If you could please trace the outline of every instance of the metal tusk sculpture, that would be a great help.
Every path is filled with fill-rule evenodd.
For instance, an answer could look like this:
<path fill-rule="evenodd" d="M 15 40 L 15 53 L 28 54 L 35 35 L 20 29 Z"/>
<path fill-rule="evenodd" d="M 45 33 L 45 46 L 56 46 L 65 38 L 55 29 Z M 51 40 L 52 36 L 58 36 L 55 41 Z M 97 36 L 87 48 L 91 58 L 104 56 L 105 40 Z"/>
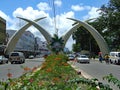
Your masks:
<path fill-rule="evenodd" d="M 28 22 L 38 29 L 45 38 L 46 39 L 48 43 L 50 43 L 52 36 L 43 28 L 38 24 L 35 22 L 31 20 L 19 17 L 21 19 Z"/>
<path fill-rule="evenodd" d="M 18 31 L 19 33 L 15 34 L 15 36 L 13 36 L 15 40 L 15 37 L 19 37 L 17 35 L 20 33 L 21 35 L 25 30 L 26 29 L 31 25 L 32 25 L 38 29 L 42 34 L 45 38 L 48 43 L 50 49 L 56 53 L 60 52 L 61 51 L 62 51 L 65 46 L 66 43 L 69 38 L 73 33 L 73 32 L 77 30 L 77 28 L 81 27 L 82 26 L 86 28 L 91 34 L 95 39 L 100 49 L 103 54 L 104 55 L 110 52 L 109 51 L 109 50 L 106 42 L 103 37 L 99 34 L 97 30 L 88 24 L 84 22 L 74 19 L 70 18 L 66 18 L 74 21 L 75 21 L 75 25 L 66 33 L 61 37 L 57 37 L 59 36 L 57 34 L 53 35 L 55 36 L 53 37 L 44 29 L 38 24 L 37 25 L 36 21 L 32 21 L 24 18 L 18 17 L 19 18 L 28 22 L 28 25 L 26 25 Z M 15 48 L 8 44 L 6 52 L 8 53 L 8 52 L 12 51 L 13 48 Z M 19 38 L 21 36 L 20 34 Z M 10 49 L 11 47 L 12 47 L 12 49 Z M 10 41 L 9 44 L 11 41 L 10 39 Z M 17 41 L 16 39 L 15 41 Z"/>
<path fill-rule="evenodd" d="M 79 25 L 79 26 L 83 26 L 84 27 L 89 31 L 96 41 L 100 49 L 100 50 L 102 53 L 104 55 L 109 53 L 109 49 L 107 44 L 105 40 L 104 39 L 97 30 L 90 25 L 86 23 L 75 19 L 70 18 L 66 18 L 72 20 L 80 24 Z"/>
<path fill-rule="evenodd" d="M 73 27 L 66 33 L 62 36 L 62 38 L 64 41 L 64 47 L 66 43 L 70 37 L 73 33 L 74 32 L 78 29 L 77 28 L 81 27 L 80 26 L 79 24 L 75 24 L 77 25 L 73 25 L 75 26 Z"/>
<path fill-rule="evenodd" d="M 5 53 L 7 55 L 9 55 L 10 52 L 14 51 L 14 49 L 16 45 L 16 43 L 17 43 L 19 39 L 22 35 L 26 29 L 32 25 L 31 23 L 27 23 L 29 24 L 25 24 L 22 28 L 15 32 L 13 36 L 11 37 L 6 46 Z M 33 20 L 36 22 L 45 18 L 47 17 L 43 17 L 41 18 L 37 18 L 39 19 Z"/>

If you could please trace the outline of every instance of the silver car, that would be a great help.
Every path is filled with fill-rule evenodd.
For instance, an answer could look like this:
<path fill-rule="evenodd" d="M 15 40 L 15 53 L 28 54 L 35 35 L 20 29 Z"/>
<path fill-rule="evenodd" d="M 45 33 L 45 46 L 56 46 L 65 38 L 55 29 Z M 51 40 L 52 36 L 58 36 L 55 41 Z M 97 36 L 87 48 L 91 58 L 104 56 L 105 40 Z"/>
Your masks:
<path fill-rule="evenodd" d="M 6 58 L 2 55 L 0 57 L 0 64 L 3 64 L 8 63 L 8 59 Z"/>
<path fill-rule="evenodd" d="M 82 63 L 90 63 L 90 59 L 85 55 L 80 55 L 76 58 L 77 60 L 77 62 Z"/>
<path fill-rule="evenodd" d="M 19 64 L 25 63 L 25 58 L 24 53 L 20 52 L 11 52 L 9 56 L 9 62 L 10 60 L 11 64 L 16 63 L 21 63 Z"/>

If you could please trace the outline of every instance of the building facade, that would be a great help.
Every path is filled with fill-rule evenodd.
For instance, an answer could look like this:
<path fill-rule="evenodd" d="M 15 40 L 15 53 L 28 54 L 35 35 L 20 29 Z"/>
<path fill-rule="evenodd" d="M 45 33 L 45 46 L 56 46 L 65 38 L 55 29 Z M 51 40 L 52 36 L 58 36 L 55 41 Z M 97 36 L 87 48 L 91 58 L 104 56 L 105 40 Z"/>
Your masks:
<path fill-rule="evenodd" d="M 24 51 L 34 51 L 34 46 L 35 42 L 34 38 L 35 39 L 34 35 L 29 31 L 25 31 L 24 33 L 18 41 L 14 50 L 15 51 L 21 51 L 19 50 Z M 17 30 L 7 30 L 7 32 L 9 36 L 9 41 L 11 37 L 16 31 Z"/>
<path fill-rule="evenodd" d="M 44 54 L 48 53 L 47 43 L 43 41 L 40 41 L 42 40 L 38 37 L 36 37 L 29 31 L 25 31 L 21 37 L 18 41 L 15 48 L 14 47 L 14 51 L 21 51 L 25 53 L 27 53 L 27 57 L 32 54 L 33 56 L 33 54 L 36 55 Z M 9 39 L 9 41 L 12 36 L 16 31 L 17 30 L 6 30 L 7 33 L 9 37 L 8 37 Z"/>
<path fill-rule="evenodd" d="M 4 55 L 4 51 L 7 40 L 6 42 L 6 20 L 4 20 L 1 16 L 0 18 L 0 55 Z"/>
<path fill-rule="evenodd" d="M 6 43 L 6 20 L 4 20 L 4 19 L 0 17 L 0 45 L 5 45 Z"/>
<path fill-rule="evenodd" d="M 40 51 L 40 54 L 45 55 L 50 53 L 50 51 L 47 47 L 47 42 L 45 41 L 40 41 L 42 40 L 38 37 L 36 37 L 36 39 L 38 47 L 38 51 Z"/>

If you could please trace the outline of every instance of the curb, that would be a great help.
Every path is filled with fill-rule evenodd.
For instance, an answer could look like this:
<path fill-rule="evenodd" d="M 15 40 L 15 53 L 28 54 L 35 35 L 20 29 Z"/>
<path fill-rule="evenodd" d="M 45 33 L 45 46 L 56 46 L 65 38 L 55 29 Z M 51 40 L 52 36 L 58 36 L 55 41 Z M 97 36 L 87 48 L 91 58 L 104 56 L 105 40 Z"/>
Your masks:
<path fill-rule="evenodd" d="M 81 72 L 81 75 L 85 78 L 90 79 L 94 78 L 93 77 L 84 71 L 78 68 L 74 65 L 76 63 L 71 61 L 70 61 L 68 62 L 77 72 Z"/>

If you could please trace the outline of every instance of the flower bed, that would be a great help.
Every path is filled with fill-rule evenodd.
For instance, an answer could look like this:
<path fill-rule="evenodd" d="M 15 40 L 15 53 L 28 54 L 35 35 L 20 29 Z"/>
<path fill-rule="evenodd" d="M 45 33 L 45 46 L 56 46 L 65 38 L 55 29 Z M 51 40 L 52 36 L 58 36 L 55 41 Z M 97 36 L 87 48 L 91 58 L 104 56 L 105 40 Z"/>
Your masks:
<path fill-rule="evenodd" d="M 31 70 L 31 69 L 27 67 L 23 67 L 26 72 L 26 73 L 19 78 L 15 79 L 11 79 L 11 74 L 8 76 L 10 76 L 7 82 L 0 82 L 0 90 L 77 90 L 75 89 L 82 90 L 96 90 L 96 87 L 99 86 L 99 83 L 96 83 L 97 79 L 94 79 L 90 80 L 83 77 L 77 74 L 80 74 L 74 70 L 67 62 L 68 61 L 68 57 L 62 54 L 57 55 L 55 54 L 53 55 L 51 55 L 45 58 L 45 62 L 40 66 L 42 67 L 36 68 L 36 67 Z M 101 84 L 100 85 L 105 87 L 103 88 L 107 88 L 103 85 Z M 110 89 L 102 89 L 105 90 L 112 90 Z"/>

